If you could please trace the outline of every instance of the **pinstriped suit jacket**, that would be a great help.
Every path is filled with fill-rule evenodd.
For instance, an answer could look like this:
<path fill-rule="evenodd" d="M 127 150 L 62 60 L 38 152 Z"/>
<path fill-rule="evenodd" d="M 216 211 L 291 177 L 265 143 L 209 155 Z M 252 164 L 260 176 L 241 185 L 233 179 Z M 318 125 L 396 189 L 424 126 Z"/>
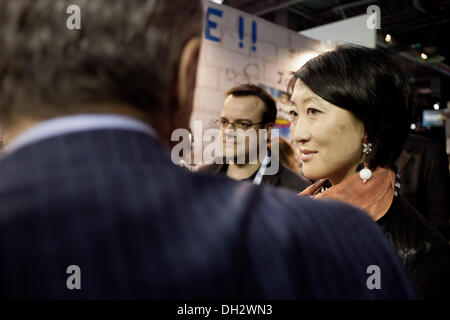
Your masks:
<path fill-rule="evenodd" d="M 333 201 L 314 201 L 277 188 L 236 182 L 224 177 L 193 174 L 171 163 L 166 149 L 152 137 L 137 132 L 117 130 L 96 130 L 53 137 L 24 147 L 4 158 L 0 163 L 0 294 L 1 298 L 118 299 L 140 298 L 163 299 L 195 298 L 332 299 L 404 299 L 417 298 L 416 292 L 398 258 L 379 227 L 362 211 Z M 375 264 L 381 269 L 381 289 L 367 289 L 367 267 Z M 78 265 L 81 271 L 81 289 L 68 290 L 67 283 L 69 265 Z"/>

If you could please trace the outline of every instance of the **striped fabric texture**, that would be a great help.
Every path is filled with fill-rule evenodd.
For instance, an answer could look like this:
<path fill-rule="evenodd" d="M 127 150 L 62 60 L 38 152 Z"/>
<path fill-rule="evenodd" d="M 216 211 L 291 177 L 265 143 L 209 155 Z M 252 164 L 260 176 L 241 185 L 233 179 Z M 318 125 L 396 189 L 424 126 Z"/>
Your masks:
<path fill-rule="evenodd" d="M 378 226 L 361 210 L 333 201 L 315 201 L 284 190 L 233 181 L 225 177 L 194 174 L 171 163 L 168 149 L 152 137 L 142 133 L 123 130 L 93 130 L 50 138 L 19 149 L 0 160 L 0 297 L 4 299 L 30 298 L 35 299 L 414 299 L 419 298 L 397 255 Z M 81 271 L 81 289 L 69 289 L 67 267 L 77 265 Z M 381 289 L 368 289 L 368 266 L 379 266 L 381 279 Z"/>

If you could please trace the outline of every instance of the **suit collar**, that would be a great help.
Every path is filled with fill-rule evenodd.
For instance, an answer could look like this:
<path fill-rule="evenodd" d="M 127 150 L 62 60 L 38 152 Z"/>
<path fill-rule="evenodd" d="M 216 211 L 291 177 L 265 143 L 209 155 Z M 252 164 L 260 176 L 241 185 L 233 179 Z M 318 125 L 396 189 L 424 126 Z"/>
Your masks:
<path fill-rule="evenodd" d="M 38 123 L 22 133 L 7 145 L 4 153 L 7 155 L 30 144 L 54 137 L 66 134 L 95 130 L 118 129 L 135 131 L 147 134 L 156 137 L 158 136 L 155 130 L 142 121 L 132 117 L 116 114 L 78 114 L 54 118 Z"/>
<path fill-rule="evenodd" d="M 278 173 L 274 175 L 264 175 L 262 179 L 262 183 L 271 185 L 275 186 L 279 183 L 281 170 L 282 170 L 282 166 L 280 162 L 280 167 Z M 217 174 L 221 172 L 226 164 L 222 164 L 212 163 L 214 164 L 210 164 L 205 167 L 204 172 L 213 173 Z"/>
<path fill-rule="evenodd" d="M 144 133 L 130 130 L 106 130 L 93 130 L 60 135 L 29 144 L 2 158 L 0 162 L 0 184 L 32 178 L 30 172 L 37 178 L 42 179 L 54 176 L 65 175 L 69 172 L 92 172 L 100 170 L 106 171 L 112 168 L 159 168 L 175 165 L 171 162 L 169 149 L 157 139 Z"/>
<path fill-rule="evenodd" d="M 222 171 L 226 164 L 225 163 L 221 164 L 217 164 L 215 163 L 210 165 L 210 169 L 209 172 L 216 173 L 218 173 Z"/>
<path fill-rule="evenodd" d="M 280 170 L 282 170 L 281 167 L 282 166 L 280 162 L 280 165 L 278 173 L 274 175 L 264 175 L 262 181 L 265 184 L 271 185 L 275 186 L 278 185 L 280 178 Z"/>
<path fill-rule="evenodd" d="M 410 136 L 409 134 L 403 146 L 403 147 L 402 151 L 399 157 L 396 161 L 396 165 L 399 171 L 402 171 L 406 166 L 414 157 L 414 147 L 411 134 Z"/>
<path fill-rule="evenodd" d="M 396 165 L 399 171 L 402 171 L 403 169 L 414 157 L 412 154 L 405 149 L 403 149 L 399 157 L 396 162 Z"/>

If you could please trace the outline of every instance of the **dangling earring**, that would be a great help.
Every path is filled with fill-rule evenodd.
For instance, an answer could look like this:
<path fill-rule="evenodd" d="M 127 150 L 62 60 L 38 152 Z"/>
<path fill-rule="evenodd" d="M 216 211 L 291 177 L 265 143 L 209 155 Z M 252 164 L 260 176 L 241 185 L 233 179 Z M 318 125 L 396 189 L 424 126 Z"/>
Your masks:
<path fill-rule="evenodd" d="M 372 176 L 372 172 L 369 168 L 368 166 L 368 162 L 365 162 L 364 164 L 364 168 L 360 171 L 360 175 L 359 173 L 361 179 L 364 184 L 369 180 L 370 180 Z M 362 145 L 363 147 L 363 153 L 367 155 L 366 156 L 372 152 L 372 143 L 368 143 L 368 141 L 367 136 L 366 136 Z"/>

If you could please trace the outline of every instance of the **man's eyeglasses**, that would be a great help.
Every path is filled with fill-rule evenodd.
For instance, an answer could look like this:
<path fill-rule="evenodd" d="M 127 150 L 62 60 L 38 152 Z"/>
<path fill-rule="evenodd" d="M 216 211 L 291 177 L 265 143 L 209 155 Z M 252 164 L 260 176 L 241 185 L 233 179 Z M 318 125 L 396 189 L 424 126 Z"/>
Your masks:
<path fill-rule="evenodd" d="M 247 129 L 254 125 L 260 124 L 263 122 L 259 122 L 255 123 L 248 120 L 237 120 L 233 122 L 223 118 L 215 120 L 215 123 L 218 127 L 223 128 L 228 127 L 228 125 L 232 125 L 230 126 L 234 129 Z"/>

